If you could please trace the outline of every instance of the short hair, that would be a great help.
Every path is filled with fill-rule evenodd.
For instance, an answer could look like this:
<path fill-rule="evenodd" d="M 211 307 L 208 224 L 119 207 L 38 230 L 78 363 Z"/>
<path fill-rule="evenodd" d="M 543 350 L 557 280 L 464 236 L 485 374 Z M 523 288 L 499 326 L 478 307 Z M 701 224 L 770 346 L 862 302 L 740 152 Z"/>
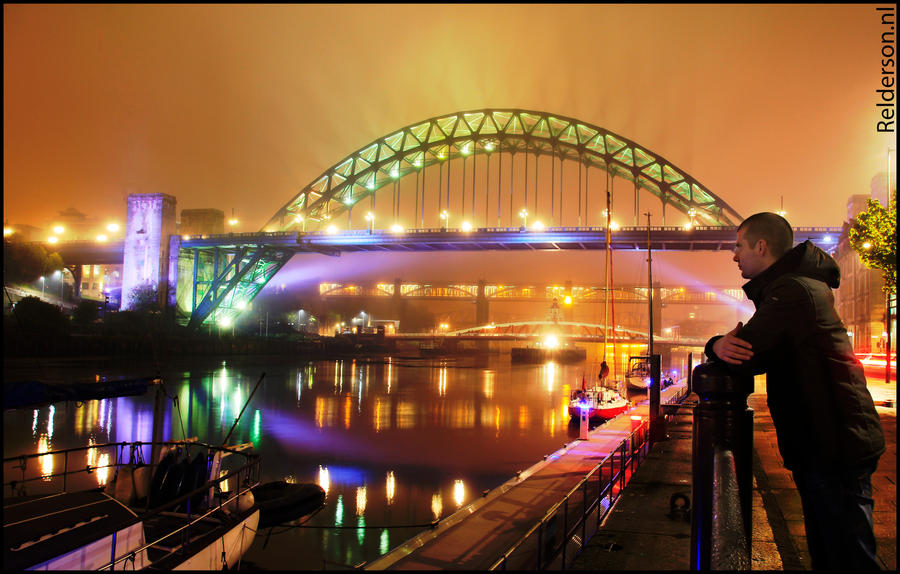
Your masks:
<path fill-rule="evenodd" d="M 788 221 L 780 215 L 769 212 L 762 212 L 750 216 L 743 221 L 738 228 L 739 232 L 742 228 L 749 245 L 754 246 L 761 239 L 765 239 L 769 249 L 775 257 L 780 257 L 789 251 L 793 245 L 793 231 Z"/>

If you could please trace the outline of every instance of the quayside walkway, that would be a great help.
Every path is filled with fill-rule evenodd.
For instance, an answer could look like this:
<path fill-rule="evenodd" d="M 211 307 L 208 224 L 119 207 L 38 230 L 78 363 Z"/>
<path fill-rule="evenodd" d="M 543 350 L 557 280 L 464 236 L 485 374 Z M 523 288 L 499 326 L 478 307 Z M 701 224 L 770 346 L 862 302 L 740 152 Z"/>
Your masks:
<path fill-rule="evenodd" d="M 575 440 L 487 494 L 481 499 L 440 522 L 435 528 L 420 534 L 383 556 L 365 565 L 364 569 L 461 570 L 484 570 L 505 567 L 500 559 L 507 554 L 506 569 L 534 569 L 538 563 L 545 562 L 562 543 L 565 531 L 570 531 L 598 495 L 600 500 L 554 562 L 569 564 L 580 549 L 581 540 L 589 538 L 597 528 L 597 512 L 606 513 L 633 473 L 639 459 L 646 455 L 647 447 L 639 447 L 641 438 L 646 438 L 649 405 L 647 399 L 629 411 L 591 431 L 588 440 Z M 675 402 L 686 393 L 686 384 L 677 384 L 661 391 L 661 404 Z M 585 481 L 586 475 L 611 454 L 607 464 Z M 551 516 L 540 529 L 535 526 L 552 511 Z M 634 444 L 627 440 L 635 432 Z"/>
<path fill-rule="evenodd" d="M 625 491 L 600 528 L 568 568 L 572 570 L 690 570 L 691 515 L 678 509 L 683 502 L 677 494 L 690 496 L 692 484 L 692 413 L 682 409 L 668 425 L 668 440 L 654 445 L 647 458 L 635 473 Z M 754 410 L 754 434 L 751 563 L 751 570 L 811 570 L 811 563 L 806 544 L 801 503 L 790 473 L 784 468 L 778 451 L 774 428 L 766 402 L 765 383 L 757 380 L 755 393 L 748 397 L 748 406 Z M 876 403 L 888 446 L 873 477 L 874 525 L 878 556 L 885 570 L 897 571 L 896 509 L 897 477 L 896 418 L 896 385 L 873 384 L 870 380 L 870 391 Z M 695 401 L 696 395 L 690 395 L 685 402 Z"/>
<path fill-rule="evenodd" d="M 564 530 L 571 530 L 586 503 L 576 486 L 632 432 L 633 416 L 648 417 L 649 406 L 646 400 L 632 410 L 592 431 L 587 441 L 576 440 L 462 510 L 380 558 L 363 566 L 367 569 L 476 570 L 503 569 L 502 557 L 507 553 L 506 569 L 536 569 L 540 551 L 561 547 Z M 692 411 L 684 407 L 669 417 L 665 439 L 652 445 L 640 465 L 628 466 L 599 505 L 602 518 L 598 528 L 596 508 L 565 545 L 565 556 L 559 555 L 545 568 L 579 570 L 690 570 L 692 470 Z M 756 390 L 747 400 L 754 413 L 752 552 L 751 570 L 811 570 L 806 543 L 799 495 L 778 454 L 774 428 L 766 403 L 765 381 L 757 381 Z M 893 571 L 897 569 L 896 511 L 897 476 L 896 443 L 896 385 L 870 385 L 888 445 L 873 478 L 875 533 L 883 569 Z M 674 402 L 688 391 L 683 384 L 662 391 L 662 404 Z M 597 490 L 610 476 L 605 471 L 599 480 L 587 480 L 587 488 Z M 557 519 L 546 521 L 539 541 L 535 527 L 549 513 Z M 686 406 L 697 402 L 695 393 L 683 398 Z M 569 504 L 558 505 L 569 494 Z M 520 541 L 516 551 L 507 552 Z"/>

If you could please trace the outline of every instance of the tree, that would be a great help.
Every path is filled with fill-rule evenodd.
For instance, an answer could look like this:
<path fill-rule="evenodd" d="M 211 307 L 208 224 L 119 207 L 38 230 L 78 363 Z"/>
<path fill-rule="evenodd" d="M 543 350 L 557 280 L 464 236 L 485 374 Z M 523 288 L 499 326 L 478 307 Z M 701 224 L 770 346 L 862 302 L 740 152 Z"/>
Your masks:
<path fill-rule="evenodd" d="M 878 200 L 867 199 L 867 209 L 859 214 L 851 223 L 849 233 L 849 241 L 852 248 L 858 253 L 861 260 L 867 268 L 881 270 L 884 285 L 883 290 L 890 294 L 896 293 L 897 268 L 896 262 L 896 188 L 887 209 Z"/>
<path fill-rule="evenodd" d="M 23 332 L 35 332 L 48 335 L 67 334 L 69 329 L 69 322 L 57 306 L 42 301 L 37 297 L 29 296 L 23 298 L 16 303 L 10 318 L 13 327 Z"/>
<path fill-rule="evenodd" d="M 62 269 L 64 265 L 62 259 L 57 252 L 49 253 L 41 244 L 4 240 L 4 282 L 10 284 L 23 284 L 35 282 L 41 275 L 48 275 L 54 271 Z"/>
<path fill-rule="evenodd" d="M 144 284 L 134 288 L 129 295 L 130 306 L 130 310 L 138 312 L 159 311 L 158 291 L 155 287 L 149 284 Z"/>
<path fill-rule="evenodd" d="M 99 319 L 99 312 L 98 308 L 99 302 L 85 299 L 74 309 L 72 316 L 73 323 L 85 325 L 93 323 Z"/>

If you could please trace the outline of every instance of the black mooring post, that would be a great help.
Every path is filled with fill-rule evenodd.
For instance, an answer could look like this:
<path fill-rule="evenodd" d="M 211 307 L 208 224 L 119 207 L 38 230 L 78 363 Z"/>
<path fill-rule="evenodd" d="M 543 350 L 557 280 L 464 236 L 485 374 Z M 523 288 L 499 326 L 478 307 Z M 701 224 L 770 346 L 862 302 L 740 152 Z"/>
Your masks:
<path fill-rule="evenodd" d="M 718 363 L 702 363 L 693 370 L 692 385 L 700 400 L 693 411 L 693 461 L 691 559 L 691 570 L 725 569 L 750 570 L 752 523 L 752 479 L 753 411 L 747 407 L 747 397 L 753 390 L 753 376 L 734 377 Z"/>
<path fill-rule="evenodd" d="M 651 385 L 648 390 L 649 406 L 650 439 L 652 443 L 660 442 L 666 440 L 666 422 L 665 418 L 661 413 L 661 357 L 658 353 L 649 356 L 651 375 Z"/>

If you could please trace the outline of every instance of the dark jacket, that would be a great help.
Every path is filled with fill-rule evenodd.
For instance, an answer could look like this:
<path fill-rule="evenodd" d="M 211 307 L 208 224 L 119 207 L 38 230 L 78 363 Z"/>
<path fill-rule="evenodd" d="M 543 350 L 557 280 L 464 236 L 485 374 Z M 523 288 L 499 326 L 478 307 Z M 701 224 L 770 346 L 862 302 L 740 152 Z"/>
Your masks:
<path fill-rule="evenodd" d="M 840 284 L 840 271 L 835 261 L 821 249 L 807 241 L 796 246 L 763 272 L 745 284 L 743 289 L 756 308 L 756 312 L 736 335 L 752 344 L 753 357 L 740 365 L 732 365 L 719 360 L 711 349 L 718 337 L 713 337 L 706 345 L 706 356 L 732 371 L 745 374 L 766 373 L 767 400 L 776 431 L 780 453 L 788 470 L 810 468 L 831 469 L 861 466 L 876 461 L 886 448 L 878 414 L 867 388 L 862 366 L 853 353 L 846 329 L 835 309 L 832 290 Z"/>

